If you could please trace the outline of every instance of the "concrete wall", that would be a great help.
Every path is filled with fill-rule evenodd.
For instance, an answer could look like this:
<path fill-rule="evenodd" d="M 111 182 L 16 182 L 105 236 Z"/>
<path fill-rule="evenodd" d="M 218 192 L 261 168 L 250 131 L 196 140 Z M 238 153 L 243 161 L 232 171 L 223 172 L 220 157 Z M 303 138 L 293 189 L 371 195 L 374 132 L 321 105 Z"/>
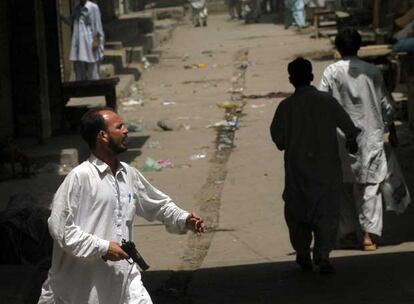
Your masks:
<path fill-rule="evenodd" d="M 7 2 L 5 1 L 0 1 L 0 72 L 0 124 L 1 136 L 13 136 L 13 108 L 11 88 L 10 66 L 9 33 Z"/>

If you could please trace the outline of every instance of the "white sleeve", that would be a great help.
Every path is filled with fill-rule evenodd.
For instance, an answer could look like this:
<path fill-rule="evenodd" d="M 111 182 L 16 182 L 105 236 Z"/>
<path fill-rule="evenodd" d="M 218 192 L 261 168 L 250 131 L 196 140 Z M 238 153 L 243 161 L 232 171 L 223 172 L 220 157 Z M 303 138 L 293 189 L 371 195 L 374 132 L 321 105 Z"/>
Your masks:
<path fill-rule="evenodd" d="M 53 199 L 51 215 L 48 220 L 49 230 L 53 239 L 64 251 L 79 258 L 99 257 L 107 253 L 109 246 L 109 241 L 100 238 L 94 235 L 84 232 L 79 226 L 74 223 L 74 220 L 79 204 L 82 203 L 80 197 L 81 191 L 81 185 L 79 178 L 75 172 L 71 172 L 66 178 L 58 190 Z"/>
<path fill-rule="evenodd" d="M 332 94 L 332 89 L 330 81 L 331 75 L 329 68 L 329 67 L 324 70 L 318 89 L 321 91 L 326 92 Z"/>
<path fill-rule="evenodd" d="M 171 199 L 171 198 L 150 184 L 138 170 L 133 169 L 134 176 L 133 177 L 133 184 L 135 193 L 139 197 L 136 208 L 136 213 L 149 221 L 157 220 L 162 222 L 170 233 L 187 233 L 186 224 L 186 220 L 189 215 L 188 212 L 178 207 Z"/>

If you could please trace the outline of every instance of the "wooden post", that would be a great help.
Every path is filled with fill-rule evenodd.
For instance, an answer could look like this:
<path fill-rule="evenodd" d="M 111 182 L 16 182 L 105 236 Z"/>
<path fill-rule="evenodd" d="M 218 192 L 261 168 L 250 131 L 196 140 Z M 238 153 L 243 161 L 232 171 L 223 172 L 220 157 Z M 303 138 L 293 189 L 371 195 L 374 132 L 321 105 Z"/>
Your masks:
<path fill-rule="evenodd" d="M 44 143 L 46 139 L 50 138 L 52 133 L 51 128 L 51 121 L 49 97 L 48 84 L 47 54 L 46 40 L 45 35 L 45 28 L 46 30 L 45 21 L 42 0 L 35 0 L 34 6 L 36 39 L 36 47 L 38 63 L 38 94 L 36 110 L 37 130 L 38 143 Z"/>
<path fill-rule="evenodd" d="M 373 28 L 374 30 L 379 28 L 380 27 L 381 11 L 381 0 L 374 0 L 373 15 Z"/>

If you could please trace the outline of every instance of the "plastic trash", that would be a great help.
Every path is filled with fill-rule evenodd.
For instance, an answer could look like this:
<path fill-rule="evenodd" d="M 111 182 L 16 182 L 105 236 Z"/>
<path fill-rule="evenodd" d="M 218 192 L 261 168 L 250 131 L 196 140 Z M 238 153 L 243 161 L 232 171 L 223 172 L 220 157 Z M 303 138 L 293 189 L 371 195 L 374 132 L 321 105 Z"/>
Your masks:
<path fill-rule="evenodd" d="M 153 158 L 149 157 L 147 157 L 143 167 L 140 169 L 145 172 L 152 171 L 161 171 L 163 167 L 155 160 Z"/>
<path fill-rule="evenodd" d="M 144 69 L 147 70 L 151 67 L 151 64 L 150 63 L 144 55 L 142 58 L 142 62 L 144 65 Z"/>
<path fill-rule="evenodd" d="M 190 160 L 198 160 L 203 159 L 207 157 L 207 154 L 205 152 L 201 152 L 203 153 L 194 154 L 189 157 Z"/>
<path fill-rule="evenodd" d="M 122 103 L 123 106 L 128 106 L 141 105 L 141 107 L 144 103 L 142 99 L 139 99 L 129 98 L 127 101 L 123 102 Z"/>
<path fill-rule="evenodd" d="M 166 168 L 173 168 L 174 166 L 172 162 L 168 159 L 160 159 L 162 160 L 158 160 L 157 162 L 161 167 Z"/>
<path fill-rule="evenodd" d="M 162 105 L 166 106 L 170 105 L 174 105 L 177 103 L 173 101 L 172 101 L 170 97 L 164 97 L 162 103 Z"/>

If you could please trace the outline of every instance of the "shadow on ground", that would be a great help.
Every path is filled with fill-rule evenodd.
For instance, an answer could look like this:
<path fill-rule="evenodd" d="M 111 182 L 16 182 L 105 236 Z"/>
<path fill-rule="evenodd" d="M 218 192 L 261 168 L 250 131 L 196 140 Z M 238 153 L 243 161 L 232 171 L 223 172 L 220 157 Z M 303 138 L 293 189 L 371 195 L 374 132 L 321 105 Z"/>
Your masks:
<path fill-rule="evenodd" d="M 298 269 L 294 262 L 287 262 L 271 263 L 202 269 L 195 272 L 185 295 L 177 297 L 167 295 L 159 290 L 154 290 L 157 277 L 165 277 L 168 272 L 151 272 L 144 274 L 144 283 L 150 291 L 155 303 L 161 304 L 174 303 L 211 304 L 215 303 L 242 304 L 275 303 L 283 304 L 298 303 L 328 303 L 332 304 L 359 303 L 412 303 L 414 299 L 414 285 L 412 277 L 414 262 L 414 253 L 407 253 L 377 254 L 337 258 L 332 259 L 337 271 L 336 275 L 321 275 L 317 272 L 305 273 Z"/>

